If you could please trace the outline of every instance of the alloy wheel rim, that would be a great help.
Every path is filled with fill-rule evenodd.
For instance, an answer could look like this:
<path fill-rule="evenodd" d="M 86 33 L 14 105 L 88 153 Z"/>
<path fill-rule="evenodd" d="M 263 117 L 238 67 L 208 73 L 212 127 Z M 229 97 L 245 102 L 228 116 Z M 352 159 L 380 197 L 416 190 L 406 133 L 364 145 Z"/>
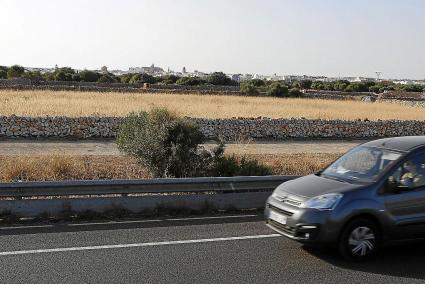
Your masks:
<path fill-rule="evenodd" d="M 361 256 L 365 256 L 374 250 L 375 246 L 375 235 L 372 229 L 368 227 L 358 227 L 352 231 L 349 237 L 348 242 L 351 251 L 353 255 Z"/>

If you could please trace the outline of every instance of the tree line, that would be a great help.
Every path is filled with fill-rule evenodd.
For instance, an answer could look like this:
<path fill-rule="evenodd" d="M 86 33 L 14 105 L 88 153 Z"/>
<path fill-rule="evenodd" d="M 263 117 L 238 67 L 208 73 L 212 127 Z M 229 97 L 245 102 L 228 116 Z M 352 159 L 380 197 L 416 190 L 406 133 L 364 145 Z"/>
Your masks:
<path fill-rule="evenodd" d="M 253 96 L 289 97 L 298 97 L 302 96 L 301 89 L 308 89 L 329 91 L 350 92 L 365 92 L 382 93 L 386 91 L 417 92 L 425 92 L 425 85 L 407 84 L 406 85 L 394 83 L 390 81 L 381 81 L 377 82 L 373 81 L 361 82 L 350 82 L 345 80 L 341 80 L 330 82 L 325 82 L 305 80 L 288 82 L 282 81 L 268 81 L 257 79 L 241 82 L 241 92 L 246 95 Z"/>
<path fill-rule="evenodd" d="M 181 77 L 174 75 L 166 75 L 157 77 L 144 73 L 129 73 L 118 76 L 106 71 L 107 72 L 98 72 L 89 70 L 77 71 L 69 67 L 56 68 L 55 71 L 51 72 L 42 73 L 38 71 L 28 71 L 23 67 L 18 65 L 14 65 L 10 67 L 0 66 L 0 79 L 23 78 L 34 80 L 57 81 L 91 82 L 108 83 L 116 83 L 139 84 L 148 83 L 153 84 L 157 83 L 168 84 L 173 84 L 193 86 L 198 85 L 214 85 L 237 86 L 238 84 L 222 72 L 215 72 L 210 74 L 204 78 L 198 77 Z"/>
<path fill-rule="evenodd" d="M 174 84 L 190 86 L 210 85 L 236 86 L 240 84 L 233 80 L 222 72 L 214 72 L 205 77 L 182 77 L 174 75 L 154 76 L 144 73 L 130 73 L 117 76 L 109 72 L 98 72 L 89 70 L 77 71 L 69 67 L 56 68 L 53 72 L 42 73 L 38 71 L 28 71 L 22 66 L 15 65 L 10 67 L 0 66 L 0 79 L 13 78 L 25 78 L 33 80 L 60 81 L 92 82 L 109 83 L 143 84 L 143 83 L 158 84 Z M 425 92 L 425 85 L 405 84 L 407 85 L 398 84 L 388 81 L 384 81 L 350 82 L 346 80 L 340 80 L 329 82 L 302 80 L 289 82 L 285 81 L 272 81 L 256 79 L 240 82 L 241 92 L 246 95 L 253 96 L 294 97 L 301 96 L 300 89 L 309 89 L 330 91 L 351 92 L 365 92 L 382 93 L 386 91 L 421 92 Z"/>

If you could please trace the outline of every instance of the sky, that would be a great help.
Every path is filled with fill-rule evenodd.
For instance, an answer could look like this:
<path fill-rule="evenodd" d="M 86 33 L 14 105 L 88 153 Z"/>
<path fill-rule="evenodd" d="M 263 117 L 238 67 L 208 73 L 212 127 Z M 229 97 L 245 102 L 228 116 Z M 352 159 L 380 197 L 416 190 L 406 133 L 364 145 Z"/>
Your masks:
<path fill-rule="evenodd" d="M 198 70 L 206 72 L 221 71 L 228 73 L 248 73 L 288 75 L 361 76 L 375 77 L 375 71 L 381 71 L 383 78 L 400 78 L 425 79 L 425 1 L 419 0 L 165 0 L 0 0 L 0 65 L 18 64 L 29 67 L 41 67 L 68 66 L 80 69 L 98 69 L 105 64 L 110 69 L 126 70 L 130 67 L 155 65 L 179 71 L 185 66 L 188 71 Z"/>

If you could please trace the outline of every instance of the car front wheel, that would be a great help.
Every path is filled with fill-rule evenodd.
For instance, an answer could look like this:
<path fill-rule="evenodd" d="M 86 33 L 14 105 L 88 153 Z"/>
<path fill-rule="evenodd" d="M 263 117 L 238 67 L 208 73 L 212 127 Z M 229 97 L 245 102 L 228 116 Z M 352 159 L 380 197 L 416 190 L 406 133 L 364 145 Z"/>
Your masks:
<path fill-rule="evenodd" d="M 345 228 L 343 232 L 339 241 L 339 248 L 340 252 L 346 259 L 360 261 L 366 260 L 375 255 L 378 250 L 379 246 L 379 242 L 380 238 L 378 229 L 374 222 L 366 219 L 357 219 L 350 222 Z"/>

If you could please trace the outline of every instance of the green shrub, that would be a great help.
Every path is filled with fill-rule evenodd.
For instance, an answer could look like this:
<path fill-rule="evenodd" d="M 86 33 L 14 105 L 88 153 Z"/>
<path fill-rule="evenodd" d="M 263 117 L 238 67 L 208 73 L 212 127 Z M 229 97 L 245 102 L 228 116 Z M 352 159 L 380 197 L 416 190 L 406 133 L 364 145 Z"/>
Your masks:
<path fill-rule="evenodd" d="M 193 86 L 205 84 L 205 81 L 202 79 L 198 77 L 180 77 L 176 82 L 176 84 L 180 85 Z"/>
<path fill-rule="evenodd" d="M 6 79 L 7 77 L 7 71 L 3 70 L 0 70 L 0 79 Z"/>
<path fill-rule="evenodd" d="M 166 75 L 164 76 L 163 76 L 159 78 L 159 82 L 161 82 L 165 84 L 175 84 L 180 77 L 175 75 Z"/>
<path fill-rule="evenodd" d="M 284 97 L 288 95 L 288 87 L 279 82 L 274 82 L 268 86 L 267 87 L 266 93 L 268 96 L 275 97 Z"/>
<path fill-rule="evenodd" d="M 128 73 L 129 74 L 124 74 L 119 77 L 122 84 L 123 83 L 129 83 L 131 79 L 134 74 Z"/>
<path fill-rule="evenodd" d="M 10 78 L 15 78 L 20 77 L 24 74 L 25 70 L 24 67 L 22 67 L 18 65 L 14 65 L 10 67 L 7 72 L 7 77 Z"/>
<path fill-rule="evenodd" d="M 248 82 L 250 82 L 256 87 L 262 87 L 266 86 L 266 84 L 264 80 L 258 79 L 253 79 Z"/>
<path fill-rule="evenodd" d="M 234 156 L 228 157 L 224 156 L 224 146 L 221 142 L 218 147 L 210 151 L 205 150 L 200 144 L 205 143 L 205 138 L 197 126 L 185 119 L 181 119 L 164 109 L 154 109 L 148 112 L 132 113 L 125 118 L 119 129 L 116 142 L 120 150 L 138 159 L 139 163 L 146 168 L 156 177 L 178 177 L 223 176 L 246 175 L 267 175 L 271 173 L 270 169 L 260 164 L 255 160 L 251 160 L 244 158 L 239 161 Z"/>
<path fill-rule="evenodd" d="M 138 74 L 133 74 L 129 80 L 128 83 L 133 84 L 141 84 L 145 83 L 154 84 L 156 81 L 155 77 L 145 73 L 136 73 Z"/>
<path fill-rule="evenodd" d="M 245 81 L 241 83 L 240 89 L 241 93 L 247 96 L 258 96 L 260 93 L 258 88 L 250 81 Z"/>
<path fill-rule="evenodd" d="M 97 82 L 100 76 L 101 75 L 96 72 L 88 70 L 84 70 L 80 72 L 79 73 L 79 74 L 81 81 L 86 82 Z"/>
<path fill-rule="evenodd" d="M 48 81 L 53 81 L 55 80 L 55 76 L 53 72 L 47 72 L 43 74 L 42 75 L 42 79 Z"/>
<path fill-rule="evenodd" d="M 64 71 L 60 71 L 55 73 L 54 78 L 55 81 L 73 81 L 73 74 L 71 73 L 67 73 Z"/>
<path fill-rule="evenodd" d="M 313 82 L 310 80 L 301 80 L 300 83 L 300 87 L 304 89 L 310 89 L 312 85 Z"/>
<path fill-rule="evenodd" d="M 358 82 L 353 82 L 355 83 L 350 83 L 345 89 L 344 91 L 349 92 L 367 92 L 369 91 L 369 87 L 364 83 Z"/>
<path fill-rule="evenodd" d="M 108 73 L 106 74 L 102 74 L 100 78 L 99 78 L 97 82 L 104 83 L 114 83 L 118 82 L 118 79 L 112 74 Z"/>
<path fill-rule="evenodd" d="M 39 71 L 28 71 L 30 72 L 26 72 L 20 76 L 23 78 L 24 78 L 32 80 L 42 80 L 43 76 L 42 75 Z"/>
<path fill-rule="evenodd" d="M 267 166 L 262 164 L 254 159 L 250 159 L 246 157 L 239 159 L 234 155 L 231 156 L 217 155 L 214 162 L 213 171 L 212 175 L 224 177 L 229 176 L 263 176 L 272 174 L 271 168 Z"/>
<path fill-rule="evenodd" d="M 293 89 L 289 90 L 288 96 L 291 97 L 302 97 L 303 95 L 303 93 L 297 88 L 291 88 Z"/>
<path fill-rule="evenodd" d="M 207 81 L 208 83 L 214 85 L 237 85 L 237 82 L 234 81 L 225 74 L 222 72 L 215 72 L 209 75 L 208 74 Z"/>
<path fill-rule="evenodd" d="M 178 118 L 164 109 L 154 109 L 149 112 L 131 113 L 124 121 L 120 127 L 117 138 L 117 142 L 119 149 L 138 159 L 140 163 L 158 177 L 183 177 L 204 175 L 203 171 L 205 170 L 203 163 L 207 155 L 199 145 L 204 142 L 204 137 L 198 128 L 186 120 Z"/>

